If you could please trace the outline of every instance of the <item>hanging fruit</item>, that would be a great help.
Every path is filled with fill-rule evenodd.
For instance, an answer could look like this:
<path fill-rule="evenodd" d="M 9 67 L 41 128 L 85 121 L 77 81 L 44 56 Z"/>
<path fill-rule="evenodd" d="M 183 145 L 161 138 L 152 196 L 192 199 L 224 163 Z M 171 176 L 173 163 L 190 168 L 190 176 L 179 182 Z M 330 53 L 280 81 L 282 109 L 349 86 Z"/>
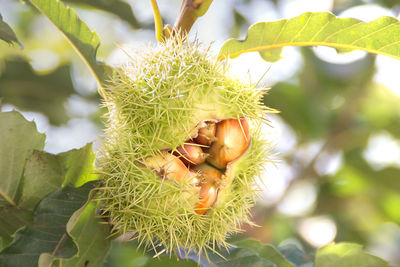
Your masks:
<path fill-rule="evenodd" d="M 250 222 L 249 211 L 256 199 L 255 188 L 269 150 L 269 144 L 261 138 L 258 130 L 268 109 L 262 104 L 263 91 L 240 81 L 230 75 L 224 65 L 218 62 L 197 44 L 186 42 L 177 37 L 157 46 L 131 54 L 132 61 L 128 65 L 122 66 L 105 88 L 105 105 L 108 109 L 105 136 L 99 160 L 101 183 L 98 196 L 102 201 L 102 210 L 108 214 L 115 231 L 121 232 L 134 231 L 141 244 L 157 249 L 161 244 L 167 253 L 172 253 L 183 247 L 188 251 L 202 253 L 213 244 L 227 246 L 226 237 L 238 231 L 241 224 Z"/>

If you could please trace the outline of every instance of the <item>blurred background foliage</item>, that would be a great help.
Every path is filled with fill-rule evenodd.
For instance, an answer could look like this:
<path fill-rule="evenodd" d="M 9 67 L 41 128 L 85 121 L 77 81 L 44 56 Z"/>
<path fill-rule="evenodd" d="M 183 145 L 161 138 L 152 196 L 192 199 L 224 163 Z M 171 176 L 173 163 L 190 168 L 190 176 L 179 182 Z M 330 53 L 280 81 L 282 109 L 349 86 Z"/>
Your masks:
<path fill-rule="evenodd" d="M 308 49 L 285 48 L 281 62 L 269 64 L 250 52 L 230 62 L 233 73 L 252 82 L 259 81 L 259 86 L 271 87 L 264 101 L 266 105 L 281 110 L 279 115 L 270 116 L 271 127 L 266 127 L 265 132 L 276 145 L 272 158 L 275 163 L 269 165 L 263 178 L 266 189 L 260 192 L 261 198 L 253 212 L 254 221 L 261 227 L 242 226 L 246 230 L 242 235 L 231 238 L 251 237 L 266 243 L 278 245 L 294 243 L 312 255 L 316 248 L 333 241 L 357 242 L 365 246 L 368 251 L 389 261 L 394 265 L 400 265 L 400 86 L 398 78 L 400 62 L 380 56 L 374 56 L 359 52 L 339 56 L 331 49 L 316 48 Z M 37 123 L 39 131 L 47 133 L 46 150 L 54 153 L 68 150 L 92 141 L 98 146 L 103 125 L 101 100 L 96 91 L 96 84 L 89 71 L 64 38 L 52 25 L 30 7 L 11 0 L 1 0 L 0 13 L 5 21 L 14 29 L 24 49 L 0 41 L 0 95 L 3 111 L 17 109 Z M 192 31 L 192 39 L 196 37 L 205 44 L 213 42 L 212 51 L 216 54 L 223 41 L 230 37 L 243 38 L 251 23 L 292 17 L 306 11 L 330 11 L 337 15 L 356 17 L 363 20 L 371 20 L 382 15 L 399 16 L 400 3 L 394 0 L 235 0 L 231 1 L 214 1 L 207 14 L 198 21 Z M 119 0 L 63 0 L 74 7 L 91 28 L 97 31 L 102 41 L 98 56 L 110 64 L 118 64 L 128 60 L 118 46 L 128 49 L 137 48 L 146 43 L 155 43 L 151 10 L 149 1 Z M 137 243 L 116 240 L 112 248 L 106 266 L 145 266 L 150 256 L 137 249 Z M 173 24 L 181 4 L 178 0 L 158 1 L 165 23 Z M 168 260 L 167 264 L 178 264 Z M 190 265 L 181 261 L 182 266 Z"/>

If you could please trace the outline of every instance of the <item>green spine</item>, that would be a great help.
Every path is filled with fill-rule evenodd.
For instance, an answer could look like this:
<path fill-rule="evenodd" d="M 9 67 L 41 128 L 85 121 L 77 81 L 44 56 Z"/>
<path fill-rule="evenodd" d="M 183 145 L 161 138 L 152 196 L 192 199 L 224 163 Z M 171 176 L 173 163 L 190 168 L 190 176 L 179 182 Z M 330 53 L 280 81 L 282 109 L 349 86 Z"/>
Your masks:
<path fill-rule="evenodd" d="M 176 253 L 179 248 L 184 248 L 188 251 L 197 251 L 200 255 L 208 249 L 214 250 L 218 247 L 228 245 L 225 240 L 229 235 L 240 231 L 240 224 L 251 223 L 249 219 L 249 210 L 254 204 L 257 193 L 257 179 L 260 175 L 270 149 L 269 143 L 261 137 L 260 129 L 265 113 L 273 111 L 263 105 L 261 99 L 265 91 L 243 83 L 229 75 L 222 63 L 211 59 L 208 50 L 202 49 L 200 45 L 176 40 L 170 40 L 165 43 L 134 54 L 131 63 L 122 67 L 105 89 L 106 95 L 104 105 L 108 110 L 105 136 L 100 157 L 98 163 L 101 168 L 101 184 L 98 195 L 103 204 L 103 211 L 109 215 L 111 223 L 116 231 L 123 233 L 134 231 L 142 245 L 154 248 L 157 252 L 157 246 L 161 244 L 167 253 Z M 167 149 L 174 149 L 196 134 L 199 123 L 205 120 L 219 121 L 220 119 L 248 117 L 252 126 L 252 144 L 243 156 L 229 166 L 226 173 L 226 180 L 216 203 L 206 215 L 199 215 L 194 212 L 195 205 L 198 201 L 199 189 L 187 181 L 178 181 L 163 180 L 152 171 L 144 167 L 141 160 Z"/>

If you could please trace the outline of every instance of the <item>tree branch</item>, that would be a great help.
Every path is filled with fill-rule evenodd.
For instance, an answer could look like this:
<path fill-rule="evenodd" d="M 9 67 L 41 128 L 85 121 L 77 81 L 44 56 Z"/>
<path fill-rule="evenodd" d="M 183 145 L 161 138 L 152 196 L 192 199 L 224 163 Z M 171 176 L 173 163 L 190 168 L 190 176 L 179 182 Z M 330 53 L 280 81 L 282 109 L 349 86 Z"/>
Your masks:
<path fill-rule="evenodd" d="M 203 16 L 206 12 L 211 4 L 213 0 L 183 0 L 182 3 L 179 15 L 176 21 L 173 29 L 175 33 L 179 33 L 184 36 L 189 32 L 198 17 Z"/>

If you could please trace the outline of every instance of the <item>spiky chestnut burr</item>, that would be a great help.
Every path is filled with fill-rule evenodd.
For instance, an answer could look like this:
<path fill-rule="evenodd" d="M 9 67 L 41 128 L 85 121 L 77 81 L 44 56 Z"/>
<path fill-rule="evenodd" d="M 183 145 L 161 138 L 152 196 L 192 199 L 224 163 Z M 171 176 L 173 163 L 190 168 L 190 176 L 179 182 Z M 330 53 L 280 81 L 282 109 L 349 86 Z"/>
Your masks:
<path fill-rule="evenodd" d="M 134 230 L 141 245 L 156 250 L 162 246 L 168 254 L 183 249 L 203 254 L 209 249 L 227 245 L 225 238 L 229 235 L 239 231 L 239 225 L 250 222 L 248 213 L 256 198 L 255 188 L 269 149 L 269 143 L 262 139 L 258 129 L 266 112 L 271 111 L 262 104 L 263 91 L 230 76 L 222 64 L 212 59 L 208 53 L 198 45 L 175 39 L 155 47 L 131 53 L 132 62 L 121 67 L 105 88 L 104 106 L 108 109 L 104 140 L 97 164 L 100 168 L 101 184 L 98 189 L 98 199 L 102 201 L 102 208 L 109 218 L 114 230 L 122 234 Z M 191 179 L 162 179 L 154 169 L 148 168 L 142 163 L 144 159 L 158 155 L 183 145 L 185 141 L 196 137 L 200 128 L 208 121 L 222 121 L 226 119 L 246 117 L 252 122 L 252 144 L 241 157 L 229 164 L 222 183 L 219 187 L 217 200 L 207 213 L 202 215 L 195 213 L 195 206 L 199 203 L 200 189 Z"/>

